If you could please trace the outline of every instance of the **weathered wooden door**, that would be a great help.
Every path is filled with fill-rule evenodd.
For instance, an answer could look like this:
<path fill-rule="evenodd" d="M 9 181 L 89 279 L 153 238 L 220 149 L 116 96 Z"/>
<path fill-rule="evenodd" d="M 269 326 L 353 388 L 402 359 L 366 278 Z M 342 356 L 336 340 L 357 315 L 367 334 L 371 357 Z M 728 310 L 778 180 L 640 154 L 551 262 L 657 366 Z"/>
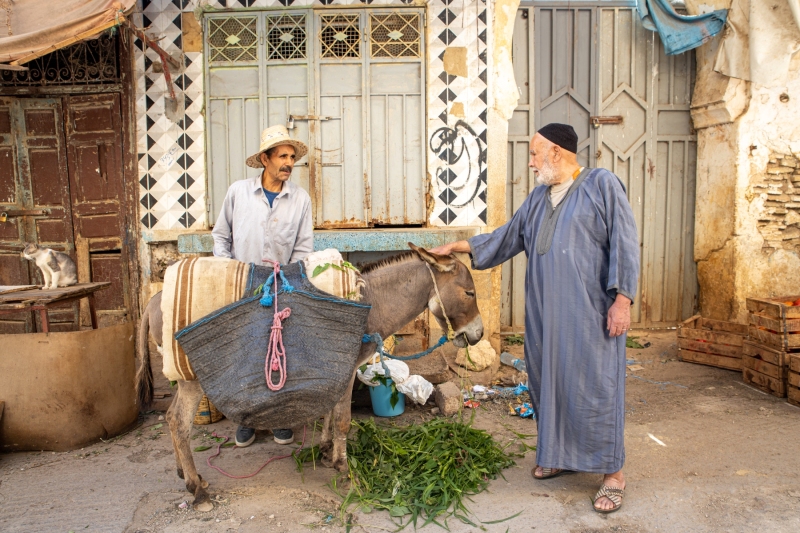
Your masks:
<path fill-rule="evenodd" d="M 692 314 L 696 304 L 697 286 L 693 254 L 695 142 L 689 110 L 694 74 L 694 54 L 667 58 L 657 35 L 643 28 L 633 2 L 612 1 L 572 4 L 537 2 L 523 4 L 517 15 L 513 44 L 513 64 L 522 99 L 509 125 L 509 145 L 507 203 L 508 217 L 515 211 L 536 184 L 527 166 L 528 139 L 538 128 L 552 121 L 572 124 L 579 137 L 579 160 L 581 164 L 607 168 L 617 174 L 626 186 L 640 238 L 642 265 L 638 293 L 631 317 L 637 327 L 671 326 Z M 502 326 L 511 332 L 524 330 L 524 256 L 503 266 Z"/>
<path fill-rule="evenodd" d="M 43 283 L 40 271 L 33 263 L 22 258 L 20 254 L 27 241 L 70 254 L 75 259 L 62 105 L 60 99 L 38 98 L 0 98 L 0 212 L 8 213 L 6 222 L 0 222 L 0 285 Z M 30 314 L 0 315 L 0 332 L 19 333 L 30 331 L 32 326 Z M 69 303 L 66 308 L 51 311 L 49 315 L 51 331 L 74 328 L 76 319 L 75 306 Z"/>
<path fill-rule="evenodd" d="M 85 276 L 85 281 L 110 281 L 112 286 L 96 294 L 96 307 L 105 324 L 125 320 L 129 292 L 127 254 L 124 249 L 130 243 L 123 243 L 125 233 L 123 204 L 122 153 L 123 142 L 119 93 L 65 97 L 67 156 L 69 171 L 69 187 L 79 272 Z"/>
<path fill-rule="evenodd" d="M 43 284 L 41 273 L 36 265 L 20 256 L 26 241 L 69 254 L 77 264 L 80 281 L 110 281 L 113 286 L 96 294 L 96 304 L 101 323 L 112 323 L 126 319 L 130 293 L 126 248 L 132 245 L 123 238 L 125 231 L 122 155 L 123 142 L 119 93 L 53 98 L 22 98 L 0 97 L 0 212 L 8 215 L 6 222 L 0 224 L 0 285 Z M 76 329 L 79 323 L 76 303 L 49 311 L 50 331 Z M 18 315 L 0 315 L 0 332 L 20 333 L 32 330 L 31 315 L 22 313 Z"/>

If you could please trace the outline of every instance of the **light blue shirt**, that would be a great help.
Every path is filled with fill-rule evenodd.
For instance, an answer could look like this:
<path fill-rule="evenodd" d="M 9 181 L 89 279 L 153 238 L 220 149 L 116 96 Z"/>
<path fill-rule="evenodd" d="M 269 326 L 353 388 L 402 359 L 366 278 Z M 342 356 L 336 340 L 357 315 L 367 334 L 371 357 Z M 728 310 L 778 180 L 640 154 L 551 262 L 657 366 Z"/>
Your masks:
<path fill-rule="evenodd" d="M 301 260 L 313 251 L 313 225 L 311 199 L 307 192 L 290 181 L 284 182 L 283 189 L 274 200 L 271 207 L 262 189 L 260 176 L 235 182 L 229 187 L 216 223 L 212 231 L 214 242 L 214 256 L 230 257 L 243 262 L 262 265 L 265 258 L 285 264 Z"/>

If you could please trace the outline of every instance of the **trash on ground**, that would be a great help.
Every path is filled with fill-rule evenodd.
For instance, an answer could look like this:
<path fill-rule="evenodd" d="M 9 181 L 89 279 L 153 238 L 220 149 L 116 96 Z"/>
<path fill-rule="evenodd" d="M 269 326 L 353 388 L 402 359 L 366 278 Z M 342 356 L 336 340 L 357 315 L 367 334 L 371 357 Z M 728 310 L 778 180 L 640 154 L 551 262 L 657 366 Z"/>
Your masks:
<path fill-rule="evenodd" d="M 526 402 L 522 404 L 513 407 L 514 413 L 522 418 L 530 418 L 535 419 L 535 413 L 530 403 Z"/>
<path fill-rule="evenodd" d="M 510 366 L 521 372 L 526 372 L 526 365 L 524 359 L 517 358 L 508 352 L 502 352 L 500 358 L 501 363 L 505 365 Z"/>
<path fill-rule="evenodd" d="M 480 406 L 480 402 L 473 400 L 468 400 L 464 402 L 464 407 L 473 409 L 478 407 Z"/>
<path fill-rule="evenodd" d="M 648 433 L 648 437 L 658 444 L 662 446 L 666 447 L 666 444 L 656 437 L 651 433 Z"/>
<path fill-rule="evenodd" d="M 183 501 L 177 506 L 181 509 L 185 509 L 188 507 L 188 503 L 187 501 Z"/>
<path fill-rule="evenodd" d="M 628 370 L 634 372 L 644 370 L 644 368 L 642 365 L 636 364 L 634 365 L 630 365 L 628 366 Z"/>

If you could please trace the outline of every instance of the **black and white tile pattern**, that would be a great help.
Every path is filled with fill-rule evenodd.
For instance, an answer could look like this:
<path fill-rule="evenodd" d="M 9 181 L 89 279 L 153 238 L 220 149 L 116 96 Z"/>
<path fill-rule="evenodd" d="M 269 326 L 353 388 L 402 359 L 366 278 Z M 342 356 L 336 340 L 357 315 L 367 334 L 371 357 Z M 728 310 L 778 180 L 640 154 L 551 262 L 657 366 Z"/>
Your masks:
<path fill-rule="evenodd" d="M 184 107 L 183 118 L 175 122 L 165 114 L 165 98 L 169 93 L 163 73 L 154 71 L 153 64 L 159 61 L 157 54 L 136 41 L 136 93 L 138 157 L 140 184 L 140 222 L 146 230 L 201 229 L 207 227 L 203 101 L 203 53 L 183 53 L 181 13 L 192 13 L 200 2 L 218 9 L 236 9 L 280 6 L 295 7 L 311 5 L 410 4 L 414 0 L 139 0 L 134 22 L 153 36 L 166 51 L 184 59 L 184 68 L 173 75 L 176 97 Z M 432 177 L 435 203 L 429 223 L 441 226 L 463 226 L 486 225 L 487 22 L 488 12 L 486 0 L 428 0 L 428 17 L 428 170 Z M 447 47 L 466 47 L 468 76 L 454 76 L 445 72 L 442 58 Z"/>

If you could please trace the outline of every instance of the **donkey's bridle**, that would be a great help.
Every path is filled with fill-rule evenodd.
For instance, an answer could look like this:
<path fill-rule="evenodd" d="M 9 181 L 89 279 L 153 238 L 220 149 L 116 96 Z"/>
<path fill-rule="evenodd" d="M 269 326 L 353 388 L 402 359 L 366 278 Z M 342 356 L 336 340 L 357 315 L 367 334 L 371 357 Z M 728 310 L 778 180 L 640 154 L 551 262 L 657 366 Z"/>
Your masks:
<path fill-rule="evenodd" d="M 444 306 L 443 303 L 434 274 L 429 263 L 425 262 L 425 264 L 428 269 L 432 279 L 437 299 L 448 328 L 447 335 L 447 340 L 453 340 L 455 336 L 455 332 L 449 319 Z"/>

